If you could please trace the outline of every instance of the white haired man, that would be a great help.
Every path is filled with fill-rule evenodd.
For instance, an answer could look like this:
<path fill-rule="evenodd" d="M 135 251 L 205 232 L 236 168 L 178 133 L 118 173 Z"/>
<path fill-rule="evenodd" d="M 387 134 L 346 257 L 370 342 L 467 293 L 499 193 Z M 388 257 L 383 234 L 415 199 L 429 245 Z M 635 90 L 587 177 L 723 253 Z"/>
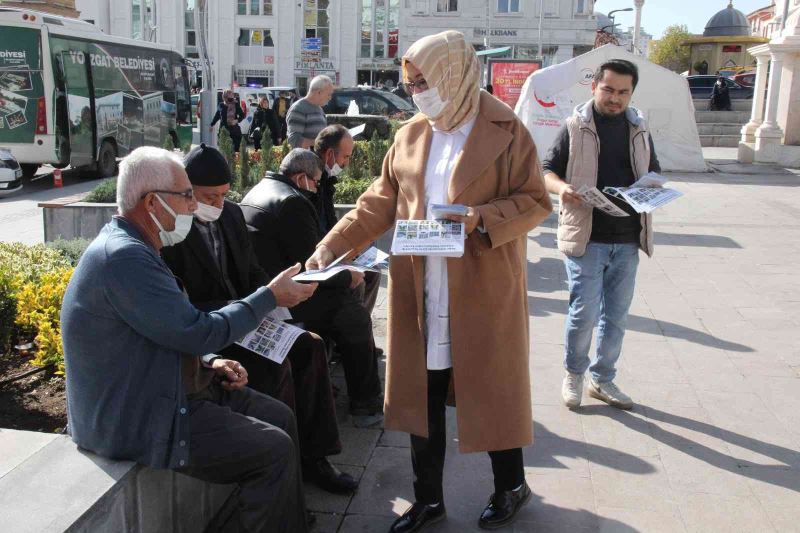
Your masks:
<path fill-rule="evenodd" d="M 330 100 L 334 89 L 332 80 L 323 74 L 313 78 L 310 83 L 307 95 L 294 103 L 287 114 L 288 144 L 293 148 L 312 148 L 316 138 L 320 131 L 328 125 L 323 108 Z"/>
<path fill-rule="evenodd" d="M 179 243 L 188 233 L 197 204 L 180 159 L 161 148 L 142 147 L 133 152 L 121 162 L 117 188 L 118 215 L 107 224 L 85 252 L 66 290 L 61 317 L 67 377 L 67 406 L 71 438 L 81 447 L 106 457 L 135 461 L 154 468 L 170 468 L 210 482 L 239 484 L 239 526 L 242 531 L 307 531 L 306 516 L 298 459 L 296 422 L 290 409 L 280 402 L 245 387 L 248 373 L 239 363 L 212 355 L 249 332 L 276 306 L 291 307 L 308 298 L 317 287 L 297 284 L 290 277 L 299 271 L 299 264 L 281 273 L 267 286 L 210 314 L 195 309 L 159 254 L 161 248 Z"/>

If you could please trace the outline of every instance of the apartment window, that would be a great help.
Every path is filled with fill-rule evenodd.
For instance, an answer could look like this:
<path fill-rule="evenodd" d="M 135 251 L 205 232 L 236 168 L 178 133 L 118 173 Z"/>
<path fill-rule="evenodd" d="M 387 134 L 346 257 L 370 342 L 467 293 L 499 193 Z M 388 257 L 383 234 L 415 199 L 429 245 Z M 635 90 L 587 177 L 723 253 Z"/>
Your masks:
<path fill-rule="evenodd" d="M 439 13 L 458 12 L 458 0 L 437 0 L 437 12 Z"/>
<path fill-rule="evenodd" d="M 306 38 L 321 38 L 321 58 L 330 58 L 329 31 L 329 20 L 328 16 L 329 0 L 305 0 L 304 11 L 304 26 Z"/>
<path fill-rule="evenodd" d="M 498 0 L 497 11 L 499 13 L 520 13 L 519 5 L 521 0 Z"/>
<path fill-rule="evenodd" d="M 400 0 L 360 0 L 361 8 L 361 33 L 359 56 L 363 58 L 386 59 L 394 59 L 398 53 Z"/>
<path fill-rule="evenodd" d="M 247 13 L 247 0 L 237 0 L 237 14 L 240 15 L 246 15 Z"/>
<path fill-rule="evenodd" d="M 274 43 L 271 34 L 271 30 L 267 29 L 240 29 L 240 33 L 238 41 L 238 46 L 249 47 L 273 47 Z"/>
<path fill-rule="evenodd" d="M 196 35 L 194 31 L 187 31 L 186 36 L 186 45 L 189 46 L 196 46 Z"/>
<path fill-rule="evenodd" d="M 142 39 L 142 0 L 134 0 L 132 4 L 132 30 L 131 37 L 134 39 Z"/>
<path fill-rule="evenodd" d="M 412 0 L 413 4 L 413 14 L 418 15 L 427 15 L 429 8 L 429 0 Z"/>
<path fill-rule="evenodd" d="M 262 9 L 262 14 L 265 15 L 272 15 L 273 11 L 272 0 L 263 0 Z"/>

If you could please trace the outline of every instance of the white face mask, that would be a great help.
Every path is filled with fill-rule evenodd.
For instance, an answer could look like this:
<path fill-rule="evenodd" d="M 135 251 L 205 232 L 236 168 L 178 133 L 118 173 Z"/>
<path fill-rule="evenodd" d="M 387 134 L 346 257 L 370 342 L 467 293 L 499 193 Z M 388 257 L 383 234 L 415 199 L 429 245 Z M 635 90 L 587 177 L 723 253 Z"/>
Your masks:
<path fill-rule="evenodd" d="M 171 231 L 165 230 L 153 213 L 149 213 L 150 217 L 155 223 L 159 229 L 159 237 L 163 247 L 176 245 L 184 240 L 190 231 L 193 219 L 192 215 L 178 214 L 156 193 L 156 197 L 165 209 L 169 213 L 175 218 L 175 229 Z"/>
<path fill-rule="evenodd" d="M 214 206 L 198 202 L 197 204 L 197 208 L 194 213 L 194 216 L 199 220 L 203 222 L 213 222 L 217 220 L 220 216 L 222 212 L 222 208 L 218 208 Z"/>
<path fill-rule="evenodd" d="M 440 116 L 448 104 L 448 102 L 441 99 L 437 87 L 432 87 L 427 90 L 422 92 L 413 94 L 412 99 L 422 113 L 426 115 L 429 119 L 434 120 Z"/>
<path fill-rule="evenodd" d="M 332 168 L 326 166 L 327 172 L 329 176 L 333 176 L 333 177 L 337 176 L 341 173 L 343 169 L 337 164 L 339 163 L 334 162 L 334 166 Z"/>

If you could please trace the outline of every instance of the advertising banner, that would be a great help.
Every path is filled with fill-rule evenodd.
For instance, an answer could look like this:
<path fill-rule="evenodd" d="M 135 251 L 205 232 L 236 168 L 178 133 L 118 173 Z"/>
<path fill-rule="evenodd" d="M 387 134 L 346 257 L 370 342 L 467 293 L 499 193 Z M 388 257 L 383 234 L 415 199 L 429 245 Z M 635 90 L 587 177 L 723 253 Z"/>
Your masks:
<path fill-rule="evenodd" d="M 514 108 L 520 96 L 523 85 L 531 73 L 541 68 L 541 62 L 533 60 L 517 60 L 501 58 L 489 58 L 488 63 L 490 84 L 492 85 L 494 96 Z"/>
<path fill-rule="evenodd" d="M 43 94 L 40 47 L 40 31 L 26 28 L 4 27 L 0 39 L 0 142 L 32 142 L 35 134 L 37 106 Z"/>

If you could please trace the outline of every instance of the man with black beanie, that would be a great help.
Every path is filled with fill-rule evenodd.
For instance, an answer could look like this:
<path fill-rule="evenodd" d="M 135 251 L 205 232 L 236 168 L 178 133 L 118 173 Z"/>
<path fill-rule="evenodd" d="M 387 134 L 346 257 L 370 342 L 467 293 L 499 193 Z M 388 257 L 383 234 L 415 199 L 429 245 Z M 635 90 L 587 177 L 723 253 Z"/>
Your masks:
<path fill-rule="evenodd" d="M 207 311 L 215 310 L 267 283 L 270 277 L 259 265 L 253 250 L 243 215 L 238 205 L 225 199 L 232 177 L 226 159 L 217 149 L 202 144 L 185 156 L 184 163 L 198 205 L 191 230 L 184 241 L 161 252 L 164 260 L 182 283 L 190 300 L 197 308 Z M 341 453 L 341 447 L 324 343 L 318 335 L 308 332 L 298 337 L 283 364 L 279 365 L 239 345 L 231 345 L 220 352 L 226 357 L 239 361 L 248 369 L 250 387 L 284 402 L 294 411 L 297 421 L 304 476 L 330 492 L 352 492 L 358 484 L 349 474 L 341 472 L 327 460 L 326 456 Z"/>

